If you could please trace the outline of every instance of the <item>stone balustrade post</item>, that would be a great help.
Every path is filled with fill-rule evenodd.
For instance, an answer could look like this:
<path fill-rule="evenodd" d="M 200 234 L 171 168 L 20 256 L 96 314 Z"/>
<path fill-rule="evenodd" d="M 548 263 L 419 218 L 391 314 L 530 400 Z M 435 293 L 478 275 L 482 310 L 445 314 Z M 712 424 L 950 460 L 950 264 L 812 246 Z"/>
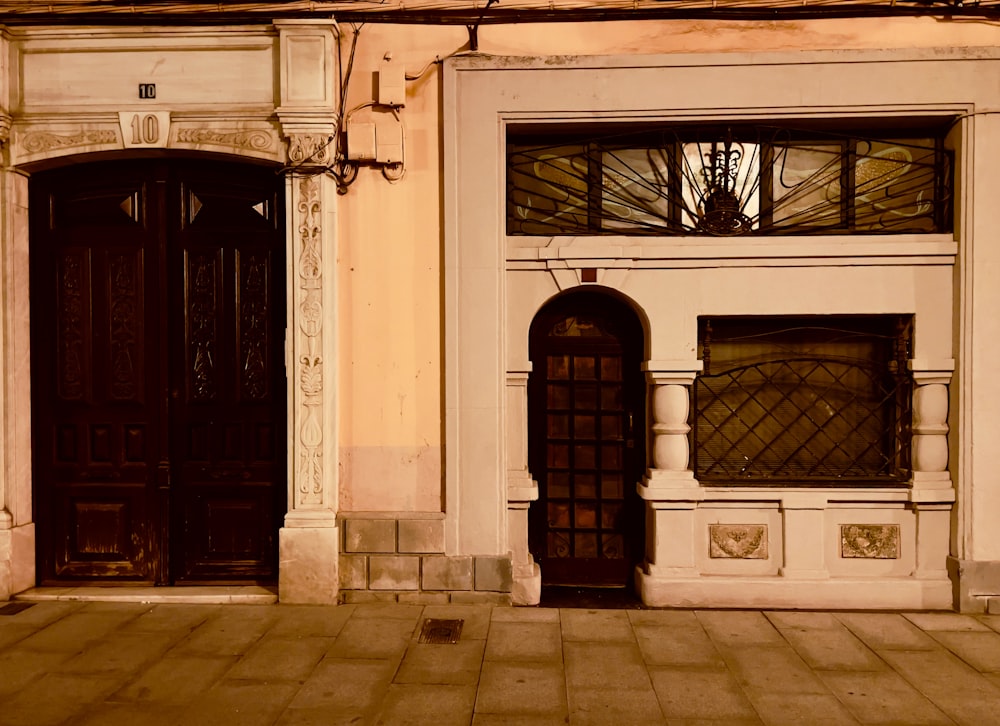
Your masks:
<path fill-rule="evenodd" d="M 954 360 L 933 361 L 914 358 L 908 365 L 913 376 L 911 462 L 912 467 L 911 500 L 916 519 L 916 564 L 914 576 L 920 579 L 947 579 L 947 558 L 950 548 L 951 511 L 955 496 L 949 469 L 949 393 L 948 389 L 954 369 Z"/>

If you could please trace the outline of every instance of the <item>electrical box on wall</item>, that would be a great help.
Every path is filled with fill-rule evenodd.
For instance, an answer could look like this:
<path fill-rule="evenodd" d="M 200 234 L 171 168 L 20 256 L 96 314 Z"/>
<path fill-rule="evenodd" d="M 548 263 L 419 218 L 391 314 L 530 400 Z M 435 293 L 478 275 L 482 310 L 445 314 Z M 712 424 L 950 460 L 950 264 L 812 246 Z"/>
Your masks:
<path fill-rule="evenodd" d="M 385 58 L 380 64 L 378 74 L 378 104 L 396 107 L 401 107 L 405 105 L 405 70 L 402 64 L 391 61 L 391 56 L 387 53 Z"/>
<path fill-rule="evenodd" d="M 396 164 L 403 162 L 403 131 L 400 122 L 391 115 L 387 115 L 376 120 L 376 162 L 384 164 Z"/>
<path fill-rule="evenodd" d="M 347 139 L 347 159 L 353 161 L 373 161 L 376 157 L 376 124 L 372 122 L 362 122 L 350 120 L 347 125 L 346 133 Z"/>

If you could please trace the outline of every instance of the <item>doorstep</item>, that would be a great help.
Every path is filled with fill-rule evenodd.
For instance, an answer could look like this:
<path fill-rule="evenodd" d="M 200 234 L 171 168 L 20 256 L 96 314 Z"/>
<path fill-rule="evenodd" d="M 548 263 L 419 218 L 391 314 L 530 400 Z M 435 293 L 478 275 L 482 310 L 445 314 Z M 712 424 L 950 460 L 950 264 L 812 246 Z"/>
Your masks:
<path fill-rule="evenodd" d="M 163 587 L 104 587 L 82 586 L 78 587 L 37 587 L 14 595 L 11 599 L 23 601 L 71 601 L 137 603 L 238 604 L 272 604 L 278 601 L 276 589 L 259 586 L 207 586 Z"/>

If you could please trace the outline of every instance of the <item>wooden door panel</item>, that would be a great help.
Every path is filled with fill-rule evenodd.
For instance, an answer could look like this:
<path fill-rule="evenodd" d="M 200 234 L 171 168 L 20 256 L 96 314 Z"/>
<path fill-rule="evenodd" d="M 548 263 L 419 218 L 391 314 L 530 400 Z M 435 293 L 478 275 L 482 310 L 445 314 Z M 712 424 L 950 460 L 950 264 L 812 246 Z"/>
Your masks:
<path fill-rule="evenodd" d="M 139 162 L 98 163 L 39 175 L 32 180 L 31 220 L 33 441 L 40 580 L 140 580 L 165 584 L 176 580 L 270 578 L 277 573 L 276 525 L 284 506 L 284 244 L 278 210 L 279 179 L 269 170 L 150 160 Z"/>
<path fill-rule="evenodd" d="M 277 573 L 275 512 L 284 508 L 284 429 L 276 424 L 284 418 L 282 329 L 284 324 L 283 246 L 276 243 L 276 197 L 270 196 L 266 186 L 238 185 L 222 189 L 205 181 L 189 180 L 183 195 L 187 210 L 176 243 L 185 271 L 183 290 L 186 325 L 175 333 L 185 357 L 174 368 L 175 386 L 181 393 L 174 407 L 174 465 L 179 474 L 173 488 L 182 536 L 176 539 L 176 579 L 271 578 Z"/>
<path fill-rule="evenodd" d="M 531 330 L 531 355 L 534 371 L 529 381 L 529 456 L 531 471 L 540 484 L 540 500 L 529 510 L 531 551 L 540 565 L 545 584 L 601 585 L 626 585 L 642 549 L 642 517 L 635 487 L 644 465 L 644 447 L 633 431 L 633 420 L 644 417 L 643 386 L 639 365 L 641 354 L 641 331 L 630 310 L 607 299 L 583 293 L 569 296 L 541 310 Z"/>

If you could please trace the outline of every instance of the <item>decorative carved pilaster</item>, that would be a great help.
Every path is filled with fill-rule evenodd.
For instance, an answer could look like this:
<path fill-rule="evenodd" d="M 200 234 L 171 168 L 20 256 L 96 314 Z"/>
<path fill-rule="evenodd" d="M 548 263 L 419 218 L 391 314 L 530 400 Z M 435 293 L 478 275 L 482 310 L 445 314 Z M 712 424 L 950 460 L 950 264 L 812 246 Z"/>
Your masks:
<path fill-rule="evenodd" d="M 293 178 L 293 183 L 297 188 L 296 218 L 298 255 L 296 268 L 298 289 L 296 317 L 298 322 L 297 371 L 295 378 L 299 386 L 300 420 L 296 434 L 298 452 L 295 475 L 296 503 L 302 505 L 323 505 L 323 481 L 324 465 L 322 448 L 324 439 L 322 402 L 324 390 L 323 369 L 324 364 L 322 330 L 323 315 L 322 234 L 322 207 L 320 179 L 314 176 Z"/>
<path fill-rule="evenodd" d="M 5 146 L 9 142 L 12 123 L 13 119 L 10 115 L 4 113 L 0 113 L 0 145 Z"/>

